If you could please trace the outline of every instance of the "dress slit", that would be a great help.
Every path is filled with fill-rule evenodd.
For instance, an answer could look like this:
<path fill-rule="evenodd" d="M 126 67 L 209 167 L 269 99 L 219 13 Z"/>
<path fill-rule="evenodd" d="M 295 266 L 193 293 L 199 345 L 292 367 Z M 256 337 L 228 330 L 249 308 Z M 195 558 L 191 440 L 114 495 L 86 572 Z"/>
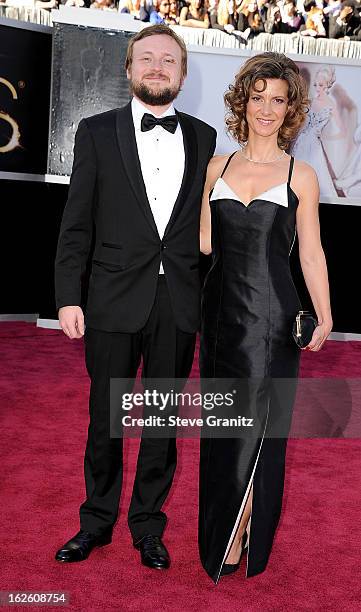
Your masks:
<path fill-rule="evenodd" d="M 220 578 L 220 574 L 233 542 L 240 524 L 251 489 L 253 484 L 254 476 L 257 466 L 261 450 L 267 427 L 269 412 L 269 407 L 270 401 L 268 401 L 266 420 L 260 444 L 255 462 L 243 499 L 241 503 L 240 509 L 236 520 L 230 537 L 227 544 L 226 548 L 219 571 L 217 576 L 216 583 L 217 584 Z M 250 525 L 247 552 L 247 567 L 246 576 L 248 571 L 248 557 L 250 548 L 251 534 L 251 522 Z M 249 521 L 251 521 L 252 515 L 252 505 L 251 508 L 251 512 L 250 516 Z"/>

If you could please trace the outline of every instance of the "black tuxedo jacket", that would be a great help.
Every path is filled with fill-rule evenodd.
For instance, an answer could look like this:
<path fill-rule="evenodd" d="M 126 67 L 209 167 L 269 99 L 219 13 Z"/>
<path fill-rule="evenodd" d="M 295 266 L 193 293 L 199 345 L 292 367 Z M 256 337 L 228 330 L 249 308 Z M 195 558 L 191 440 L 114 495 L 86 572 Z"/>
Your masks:
<path fill-rule="evenodd" d="M 163 237 L 159 236 L 147 197 L 137 150 L 131 107 L 129 102 L 124 108 L 116 109 L 81 120 L 75 138 L 74 159 L 67 203 L 64 210 L 58 242 L 55 264 L 56 309 L 66 305 L 81 305 L 81 289 L 87 262 L 91 255 L 91 271 L 85 313 L 85 324 L 96 329 L 114 332 L 136 332 L 145 325 L 155 298 L 160 261 L 162 261 L 177 326 L 182 330 L 190 333 L 198 330 L 200 305 L 199 258 L 199 222 L 202 191 L 208 162 L 213 155 L 216 141 L 216 131 L 205 123 L 187 114 L 176 111 L 183 134 L 185 150 L 185 168 L 181 188 Z"/>

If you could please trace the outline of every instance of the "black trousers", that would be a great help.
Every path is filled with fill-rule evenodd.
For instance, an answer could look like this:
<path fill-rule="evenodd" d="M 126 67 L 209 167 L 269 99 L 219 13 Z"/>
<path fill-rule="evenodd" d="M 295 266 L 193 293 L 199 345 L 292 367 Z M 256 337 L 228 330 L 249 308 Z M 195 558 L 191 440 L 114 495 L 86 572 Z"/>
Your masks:
<path fill-rule="evenodd" d="M 110 378 L 135 378 L 142 356 L 143 360 L 142 378 L 188 378 L 192 366 L 196 335 L 179 330 L 176 326 L 170 302 L 165 275 L 159 275 L 156 297 L 147 324 L 137 333 L 106 332 L 86 327 L 84 336 L 86 367 L 91 380 L 89 403 L 90 420 L 84 462 L 84 470 L 87 498 L 80 507 L 80 525 L 82 529 L 98 535 L 107 529 L 112 528 L 118 516 L 123 470 L 122 437 L 110 438 Z M 128 516 L 128 522 L 134 543 L 147 534 L 162 535 L 167 519 L 161 509 L 172 483 L 177 461 L 176 438 L 146 438 L 141 439 L 133 490 Z"/>

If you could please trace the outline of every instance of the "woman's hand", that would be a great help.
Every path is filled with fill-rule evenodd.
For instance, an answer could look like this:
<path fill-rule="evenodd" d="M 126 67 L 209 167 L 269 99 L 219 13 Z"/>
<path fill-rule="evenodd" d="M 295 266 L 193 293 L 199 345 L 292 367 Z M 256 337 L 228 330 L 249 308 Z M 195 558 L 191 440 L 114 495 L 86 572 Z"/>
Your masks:
<path fill-rule="evenodd" d="M 311 340 L 309 344 L 301 350 L 310 350 L 316 352 L 320 350 L 328 337 L 332 329 L 332 321 L 329 322 L 321 323 L 315 329 Z"/>

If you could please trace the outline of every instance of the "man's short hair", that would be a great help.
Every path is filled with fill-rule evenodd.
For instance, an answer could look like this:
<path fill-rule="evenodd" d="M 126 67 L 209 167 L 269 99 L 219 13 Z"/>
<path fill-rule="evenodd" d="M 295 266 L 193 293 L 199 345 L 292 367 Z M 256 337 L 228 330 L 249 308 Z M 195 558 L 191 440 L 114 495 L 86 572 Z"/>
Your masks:
<path fill-rule="evenodd" d="M 133 47 L 136 42 L 145 38 L 155 35 L 166 35 L 172 38 L 180 47 L 182 54 L 181 64 L 182 78 L 185 78 L 187 74 L 187 50 L 184 42 L 169 26 L 161 24 L 146 27 L 135 34 L 129 41 L 125 63 L 125 69 L 128 70 L 131 66 L 133 58 Z"/>

